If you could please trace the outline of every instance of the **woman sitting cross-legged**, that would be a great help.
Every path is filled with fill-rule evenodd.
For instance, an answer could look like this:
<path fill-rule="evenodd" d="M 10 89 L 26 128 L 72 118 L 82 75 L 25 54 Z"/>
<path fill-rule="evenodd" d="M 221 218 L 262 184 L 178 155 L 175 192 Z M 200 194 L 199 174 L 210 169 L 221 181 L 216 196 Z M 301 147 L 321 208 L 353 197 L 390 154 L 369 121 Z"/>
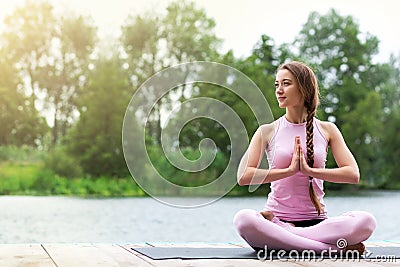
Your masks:
<path fill-rule="evenodd" d="M 234 224 L 241 237 L 251 246 L 256 249 L 262 248 L 292 250 L 313 250 L 317 252 L 330 249 L 341 250 L 357 250 L 362 253 L 366 249 L 362 242 L 370 237 L 376 226 L 376 220 L 372 215 L 364 211 L 351 211 L 335 217 L 328 217 L 323 199 L 323 181 L 338 183 L 351 183 L 355 184 L 359 182 L 359 169 L 355 159 L 345 143 L 341 133 L 333 123 L 317 120 L 315 116 L 319 101 L 319 95 L 317 79 L 311 68 L 301 62 L 290 62 L 280 66 L 277 72 L 275 81 L 276 95 L 280 107 L 286 109 L 285 115 L 271 123 L 260 126 L 255 133 L 239 165 L 238 172 L 238 184 L 243 185 L 271 183 L 271 190 L 264 210 L 260 212 L 248 209 L 239 211 L 234 218 Z M 324 168 L 329 145 L 338 167 L 332 169 Z M 258 168 L 265 150 L 269 166 L 269 170 Z M 344 247 L 337 244 L 338 240 L 345 240 L 348 246 Z"/>

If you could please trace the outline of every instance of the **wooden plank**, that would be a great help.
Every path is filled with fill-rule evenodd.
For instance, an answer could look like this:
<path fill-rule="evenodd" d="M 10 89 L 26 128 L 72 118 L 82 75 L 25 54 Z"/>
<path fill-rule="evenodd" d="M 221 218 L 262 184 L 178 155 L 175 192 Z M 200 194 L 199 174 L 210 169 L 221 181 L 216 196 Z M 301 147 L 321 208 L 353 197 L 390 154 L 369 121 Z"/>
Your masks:
<path fill-rule="evenodd" d="M 45 266 L 55 266 L 51 259 L 43 249 L 40 244 L 9 244 L 5 245 L 0 245 L 0 266 L 38 266 L 42 264 Z"/>
<path fill-rule="evenodd" d="M 400 240 L 385 240 L 385 242 L 395 243 L 396 244 L 400 246 Z"/>
<path fill-rule="evenodd" d="M 246 243 L 228 243 L 230 244 L 237 247 L 246 248 L 250 248 L 250 246 Z"/>
<path fill-rule="evenodd" d="M 366 242 L 363 244 L 367 247 L 381 247 L 382 245 L 381 241 L 368 241 L 370 242 Z"/>
<path fill-rule="evenodd" d="M 316 258 L 309 260 L 311 259 L 305 259 L 299 258 L 295 260 L 289 261 L 285 259 L 277 259 L 272 261 L 273 265 L 274 265 L 278 262 L 295 263 L 301 266 L 314 267 L 325 266 L 329 267 L 342 266 L 358 266 L 375 267 L 380 266 L 367 260 L 357 259 L 344 259 L 336 258 L 333 254 L 331 259 L 327 258 L 323 259 L 320 259 L 317 254 Z M 299 254 L 300 256 L 301 258 L 301 254 Z M 268 260 L 265 262 L 269 262 Z"/>
<path fill-rule="evenodd" d="M 347 267 L 358 266 L 375 267 L 379 267 L 380 265 L 366 260 L 348 259 L 333 260 L 327 259 L 325 259 L 321 261 L 303 261 L 301 262 L 305 265 L 303 266 L 316 267 L 322 266 L 331 267 L 342 266 Z"/>
<path fill-rule="evenodd" d="M 150 245 L 146 243 L 136 243 L 134 244 L 127 244 L 119 245 L 121 248 L 125 250 L 129 253 L 133 255 L 137 258 L 138 258 L 147 263 L 153 266 L 155 266 L 150 263 L 153 260 L 146 256 L 131 249 L 131 248 L 136 247 L 150 247 Z"/>
<path fill-rule="evenodd" d="M 398 259 L 396 263 L 396 261 L 390 262 L 372 262 L 377 265 L 375 266 L 382 266 L 386 267 L 399 266 L 399 262 Z"/>
<path fill-rule="evenodd" d="M 192 265 L 187 265 L 185 262 L 180 259 L 174 259 L 158 260 L 154 260 L 150 258 L 131 249 L 131 248 L 136 247 L 155 247 L 149 243 L 144 243 L 146 244 L 128 244 L 120 245 L 122 249 L 123 248 L 130 253 L 134 255 L 147 263 L 152 266 L 158 267 L 162 266 L 163 267 L 178 267 L 183 266 L 187 267 Z"/>
<path fill-rule="evenodd" d="M 36 266 L 42 266 L 46 267 L 50 266 L 52 267 L 56 266 L 53 262 L 49 256 L 40 244 L 2 244 L 0 247 L 0 266 L 14 267 L 23 267 L 27 266 L 31 267 Z"/>
<path fill-rule="evenodd" d="M 392 242 L 388 241 L 373 241 L 375 242 L 370 242 L 365 245 L 367 246 L 371 246 L 388 247 L 399 247 L 400 245 L 399 243 Z"/>
<path fill-rule="evenodd" d="M 141 259 L 136 257 L 120 247 L 114 247 L 111 245 L 106 246 L 89 244 L 45 244 L 44 247 L 58 267 L 63 267 L 88 266 L 86 267 L 97 266 L 117 267 L 126 266 L 152 266 Z"/>
<path fill-rule="evenodd" d="M 391 267 L 395 266 L 399 266 L 400 265 L 399 261 L 400 262 L 398 259 L 396 261 L 388 262 L 377 262 L 375 263 L 380 265 L 379 266 Z"/>
<path fill-rule="evenodd" d="M 382 240 L 382 245 L 387 247 L 388 246 L 400 247 L 400 241 L 396 241 L 384 240 L 383 242 Z"/>
<path fill-rule="evenodd" d="M 243 244 L 221 243 L 148 243 L 146 244 L 129 244 L 125 245 L 105 244 L 47 244 L 42 246 L 38 244 L 10 245 L 0 245 L 0 266 L 30 266 L 57 266 L 61 267 L 66 266 L 89 266 L 125 267 L 132 266 L 155 267 L 206 267 L 210 266 L 217 267 L 260 267 L 269 264 L 275 266 L 292 266 L 303 267 L 308 266 L 313 267 L 324 266 L 328 267 L 343 266 L 347 267 L 352 266 L 364 266 L 368 267 L 397 266 L 400 264 L 393 259 L 344 260 L 331 260 L 327 259 L 321 260 L 272 260 L 262 261 L 254 259 L 203 259 L 183 260 L 179 259 L 161 260 L 153 260 L 132 250 L 132 247 L 156 246 L 195 247 L 242 247 Z M 380 241 L 367 244 L 368 245 L 386 246 L 399 245 L 397 242 Z"/>
<path fill-rule="evenodd" d="M 293 260 L 287 261 L 286 262 L 280 261 L 262 261 L 255 259 L 202 259 L 198 260 L 184 260 L 183 262 L 187 264 L 183 266 L 198 267 L 236 267 L 234 266 L 241 267 L 259 267 L 271 266 L 294 267 L 299 267 L 304 266 Z"/>
<path fill-rule="evenodd" d="M 141 258 L 136 256 L 136 255 L 126 250 L 122 247 L 118 245 L 102 244 L 95 244 L 95 248 L 96 247 L 102 251 L 107 255 L 115 260 L 118 264 L 118 266 L 124 267 L 137 266 L 138 266 L 148 267 L 153 266 Z"/>

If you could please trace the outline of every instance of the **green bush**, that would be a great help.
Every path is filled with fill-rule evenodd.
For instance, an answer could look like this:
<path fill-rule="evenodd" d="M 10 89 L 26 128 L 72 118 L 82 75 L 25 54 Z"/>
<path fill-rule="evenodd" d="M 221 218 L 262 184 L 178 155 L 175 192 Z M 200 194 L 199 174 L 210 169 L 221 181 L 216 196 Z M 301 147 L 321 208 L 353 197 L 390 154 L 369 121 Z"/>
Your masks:
<path fill-rule="evenodd" d="M 44 169 L 52 171 L 53 173 L 62 177 L 70 178 L 79 177 L 83 177 L 83 172 L 77 160 L 68 154 L 65 148 L 61 146 L 57 146 L 44 157 Z"/>
<path fill-rule="evenodd" d="M 34 184 L 39 172 L 41 167 L 37 164 L 31 164 L 8 162 L 3 162 L 0 166 L 0 194 L 20 194 L 29 193 L 33 184 Z"/>
<path fill-rule="evenodd" d="M 205 185 L 215 180 L 223 173 L 227 166 L 229 159 L 221 151 L 217 151 L 214 157 L 214 150 L 204 151 L 202 156 L 199 150 L 188 147 L 181 148 L 181 152 L 187 160 L 197 160 L 200 156 L 211 159 L 214 158 L 211 164 L 208 166 L 197 165 L 197 166 L 200 171 L 188 171 L 180 169 L 171 164 L 170 160 L 166 157 L 164 152 L 160 147 L 154 146 L 148 146 L 147 150 L 153 166 L 165 179 L 177 185 L 188 187 L 195 187 Z M 179 152 L 178 151 L 169 155 L 170 159 L 174 162 L 178 161 Z M 153 175 L 153 170 L 149 169 L 146 174 L 149 179 L 158 180 L 158 175 L 157 177 Z M 191 164 L 199 164 L 194 162 Z"/>
<path fill-rule="evenodd" d="M 21 146 L 0 146 L 0 161 L 26 162 L 37 162 L 41 160 L 43 153 L 43 151 L 33 147 L 25 145 Z"/>

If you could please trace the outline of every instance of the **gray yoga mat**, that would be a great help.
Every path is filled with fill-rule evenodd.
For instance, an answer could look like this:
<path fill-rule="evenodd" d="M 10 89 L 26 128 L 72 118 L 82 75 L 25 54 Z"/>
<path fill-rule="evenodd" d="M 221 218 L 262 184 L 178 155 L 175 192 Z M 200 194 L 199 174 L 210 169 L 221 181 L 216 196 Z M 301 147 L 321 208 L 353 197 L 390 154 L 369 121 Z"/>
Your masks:
<path fill-rule="evenodd" d="M 250 248 L 202 248 L 180 247 L 146 247 L 136 248 L 130 248 L 154 260 L 171 259 L 258 259 L 257 252 Z M 281 252 L 280 254 L 267 252 L 267 256 L 266 258 L 263 250 L 258 255 L 264 259 L 288 259 L 318 259 L 322 258 L 326 259 L 355 258 L 350 254 L 347 255 L 343 252 L 342 254 L 332 255 L 324 254 L 323 256 L 300 252 L 296 253 L 292 252 Z M 400 259 L 400 247 L 367 247 L 367 252 L 359 258 L 370 259 Z"/>

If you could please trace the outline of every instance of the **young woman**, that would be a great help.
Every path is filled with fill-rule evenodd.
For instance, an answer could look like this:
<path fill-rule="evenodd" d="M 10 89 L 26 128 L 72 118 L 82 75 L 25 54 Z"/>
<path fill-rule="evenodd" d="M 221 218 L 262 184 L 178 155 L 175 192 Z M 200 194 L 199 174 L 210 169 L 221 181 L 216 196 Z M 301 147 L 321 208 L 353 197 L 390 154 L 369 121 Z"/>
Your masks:
<path fill-rule="evenodd" d="M 271 183 L 271 190 L 264 211 L 259 212 L 247 209 L 239 211 L 234 218 L 234 224 L 241 237 L 251 246 L 256 249 L 260 248 L 292 250 L 313 250 L 317 252 L 331 249 L 340 250 L 355 249 L 362 252 L 366 249 L 362 242 L 369 238 L 376 226 L 376 219 L 370 214 L 363 211 L 351 211 L 340 216 L 328 218 L 323 199 L 324 194 L 323 187 L 323 181 L 355 184 L 359 182 L 359 170 L 356 161 L 347 146 L 339 130 L 333 123 L 321 121 L 315 118 L 316 111 L 319 103 L 319 91 L 316 77 L 311 68 L 301 62 L 290 62 L 279 67 L 276 75 L 275 86 L 279 107 L 287 109 L 285 115 L 270 124 L 260 126 L 255 133 L 239 165 L 238 172 L 238 184 L 243 185 Z M 328 146 L 330 146 L 338 167 L 333 169 L 325 168 Z M 265 150 L 270 169 L 260 169 L 259 164 Z"/>

